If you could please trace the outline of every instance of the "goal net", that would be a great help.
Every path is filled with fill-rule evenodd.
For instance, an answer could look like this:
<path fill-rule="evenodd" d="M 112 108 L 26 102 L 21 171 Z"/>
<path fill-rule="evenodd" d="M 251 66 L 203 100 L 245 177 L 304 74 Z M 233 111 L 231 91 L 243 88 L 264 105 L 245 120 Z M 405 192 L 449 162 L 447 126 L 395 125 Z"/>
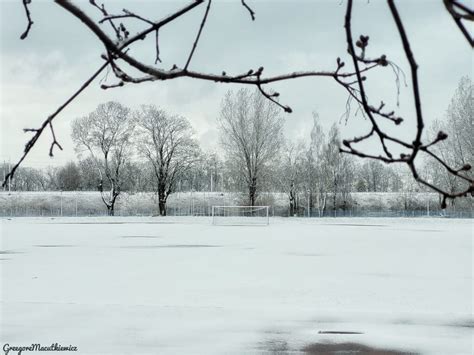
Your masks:
<path fill-rule="evenodd" d="M 269 206 L 212 206 L 212 221 L 213 225 L 269 225 Z"/>

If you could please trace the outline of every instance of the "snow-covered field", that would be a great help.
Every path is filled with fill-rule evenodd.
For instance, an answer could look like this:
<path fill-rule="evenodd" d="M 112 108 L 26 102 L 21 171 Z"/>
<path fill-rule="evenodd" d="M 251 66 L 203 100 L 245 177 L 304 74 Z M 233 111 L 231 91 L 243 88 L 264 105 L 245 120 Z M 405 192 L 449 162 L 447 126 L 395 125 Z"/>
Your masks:
<path fill-rule="evenodd" d="M 427 354 L 471 354 L 473 350 L 473 221 L 437 219 L 296 219 L 272 218 L 269 226 L 212 226 L 208 217 L 138 218 L 21 218 L 1 220 L 1 322 L 0 343 L 12 346 L 26 346 L 32 343 L 71 345 L 79 347 L 77 352 L 53 352 L 57 354 L 294 354 L 329 354 L 336 349 L 389 349 L 394 351 Z M 353 332 L 361 334 L 339 334 L 343 332 Z"/>

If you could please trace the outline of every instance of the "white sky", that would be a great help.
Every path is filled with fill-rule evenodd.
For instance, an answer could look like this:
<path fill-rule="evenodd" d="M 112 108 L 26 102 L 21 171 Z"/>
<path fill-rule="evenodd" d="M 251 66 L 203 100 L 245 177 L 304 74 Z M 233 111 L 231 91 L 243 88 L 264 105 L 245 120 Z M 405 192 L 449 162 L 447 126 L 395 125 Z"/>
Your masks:
<path fill-rule="evenodd" d="M 0 74 L 1 130 L 0 161 L 17 161 L 29 136 L 22 129 L 38 127 L 44 118 L 56 110 L 101 64 L 102 47 L 89 30 L 71 15 L 52 2 L 34 0 L 30 7 L 34 23 L 28 39 L 21 41 L 19 37 L 27 25 L 22 2 L 0 0 Z M 266 1 L 246 0 L 256 13 L 256 21 L 252 22 L 239 0 L 215 1 L 190 69 L 206 72 L 238 74 L 264 65 L 266 74 L 284 73 L 299 70 L 333 70 L 338 55 L 351 67 L 347 54 L 343 25 L 345 5 L 338 0 L 289 1 Z M 189 79 L 135 85 L 104 91 L 99 88 L 99 81 L 95 82 L 55 120 L 56 133 L 65 151 L 57 151 L 53 160 L 48 155 L 50 137 L 47 131 L 24 164 L 36 167 L 62 164 L 76 157 L 70 135 L 70 123 L 76 117 L 87 115 L 100 103 L 113 99 L 133 108 L 143 104 L 154 104 L 171 112 L 184 115 L 190 120 L 204 149 L 216 149 L 218 142 L 216 120 L 224 93 L 233 86 Z M 461 77 L 472 74 L 471 49 L 439 0 L 397 0 L 418 63 L 424 115 L 427 124 L 442 117 Z M 311 112 L 316 109 L 326 130 L 345 112 L 346 93 L 330 79 L 306 78 L 272 85 L 281 95 L 281 102 L 290 105 L 295 112 L 286 115 L 285 134 L 289 139 L 308 138 L 312 123 Z M 367 33 L 370 37 L 368 56 L 374 57 L 384 53 L 404 70 L 409 80 L 409 68 L 403 55 L 400 41 L 385 1 L 380 0 L 356 1 L 354 12 L 354 36 Z M 182 67 L 186 60 L 200 22 L 205 6 L 201 6 L 160 31 L 161 67 L 168 69 L 175 63 Z M 411 136 L 415 120 L 410 83 L 402 89 L 399 109 L 396 105 L 396 90 L 391 68 L 378 69 L 368 79 L 369 96 L 375 106 L 382 99 L 407 121 L 396 131 L 398 136 L 407 138 Z M 189 1 L 105 1 L 110 13 L 119 13 L 124 7 L 156 21 Z M 360 116 L 350 118 L 348 125 L 340 124 L 344 138 L 366 132 L 368 125 Z M 133 52 L 135 56 L 154 62 L 153 35 L 149 42 L 141 43 Z M 82 8 L 96 14 L 87 1 L 81 1 Z M 130 27 L 133 33 L 139 27 Z"/>

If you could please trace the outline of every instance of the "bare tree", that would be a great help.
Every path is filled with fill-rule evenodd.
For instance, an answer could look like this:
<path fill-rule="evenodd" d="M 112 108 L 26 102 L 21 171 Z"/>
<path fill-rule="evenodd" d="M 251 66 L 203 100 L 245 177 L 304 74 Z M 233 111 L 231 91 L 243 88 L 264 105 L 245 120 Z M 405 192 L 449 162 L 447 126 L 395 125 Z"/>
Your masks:
<path fill-rule="evenodd" d="M 81 172 L 78 166 L 73 162 L 69 162 L 58 170 L 57 177 L 60 189 L 66 191 L 72 191 L 79 190 L 81 185 Z"/>
<path fill-rule="evenodd" d="M 278 187 L 280 191 L 284 191 L 288 196 L 289 202 L 289 210 L 290 216 L 294 216 L 298 209 L 298 195 L 303 187 L 304 181 L 304 147 L 304 142 L 292 143 L 294 142 L 286 142 L 282 151 L 281 159 L 278 171 Z"/>
<path fill-rule="evenodd" d="M 388 190 L 386 191 L 395 192 L 399 192 L 403 187 L 403 182 L 401 181 L 402 169 L 400 168 L 406 168 L 403 166 L 395 166 L 391 168 L 393 169 L 388 169 L 387 174 L 388 186 Z"/>
<path fill-rule="evenodd" d="M 223 191 L 224 188 L 222 179 L 224 168 L 224 163 L 216 152 L 210 151 L 203 151 L 199 160 L 199 164 L 195 164 L 178 182 L 178 188 L 182 190 L 189 190 L 194 189 L 198 191 L 208 191 L 212 192 L 219 191 Z"/>
<path fill-rule="evenodd" d="M 402 187 L 398 199 L 400 202 L 403 209 L 407 211 L 416 209 L 417 202 L 415 197 L 414 197 L 416 193 L 422 191 L 422 185 L 416 183 L 414 184 L 411 178 L 409 169 L 402 169 L 399 176 L 402 183 Z"/>
<path fill-rule="evenodd" d="M 150 105 L 144 106 L 136 113 L 137 125 L 138 123 L 137 147 L 141 155 L 143 155 L 152 166 L 156 184 L 156 189 L 159 200 L 159 213 L 162 217 L 166 215 L 166 204 L 168 196 L 175 190 L 177 181 L 197 162 L 200 156 L 199 146 L 193 136 L 193 131 L 187 119 L 181 116 L 177 116 L 171 115 L 162 110 Z"/>
<path fill-rule="evenodd" d="M 361 176 L 364 180 L 368 191 L 373 192 L 377 192 L 385 190 L 382 186 L 382 181 L 385 177 L 384 165 L 377 161 L 366 161 L 361 167 Z"/>
<path fill-rule="evenodd" d="M 327 206 L 328 197 L 332 196 L 332 208 L 335 210 L 340 207 L 344 209 L 349 206 L 350 196 L 354 186 L 354 177 L 356 168 L 356 164 L 346 155 L 341 154 L 339 150 L 340 140 L 340 132 L 338 126 L 334 122 L 326 136 L 322 127 L 319 122 L 319 115 L 313 111 L 313 126 L 310 137 L 310 144 L 304 158 L 305 180 L 304 184 L 308 191 L 309 204 L 311 208 L 316 207 L 320 216 L 323 214 Z"/>
<path fill-rule="evenodd" d="M 394 69 L 395 73 L 400 73 L 399 68 L 384 53 L 368 58 L 369 36 L 361 34 L 355 41 L 352 28 L 353 0 L 346 0 L 346 12 L 344 17 L 345 39 L 352 70 L 344 71 L 345 63 L 339 56 L 335 62 L 335 69 L 323 71 L 302 71 L 271 76 L 265 76 L 263 66 L 247 70 L 240 74 L 228 74 L 224 71 L 218 73 L 207 73 L 191 70 L 190 66 L 211 9 L 212 0 L 195 0 L 159 21 L 153 21 L 138 13 L 125 9 L 120 14 L 110 14 L 104 5 L 99 6 L 95 0 L 88 1 L 92 8 L 98 11 L 101 17 L 98 21 L 90 14 L 79 6 L 68 0 L 55 0 L 57 5 L 82 22 L 105 47 L 106 54 L 102 55 L 104 62 L 55 112 L 47 117 L 38 128 L 28 128 L 24 130 L 34 134 L 27 143 L 23 154 L 5 178 L 4 185 L 13 175 L 45 130 L 50 129 L 52 138 L 50 152 L 52 156 L 54 147 L 62 149 L 54 133 L 53 120 L 66 107 L 106 69 L 110 68 L 118 82 L 110 84 L 101 84 L 103 89 L 121 87 L 127 84 L 169 80 L 185 77 L 216 82 L 235 83 L 255 86 L 268 99 L 289 113 L 293 110 L 275 99 L 280 93 L 269 93 L 264 86 L 271 83 L 303 77 L 324 77 L 331 78 L 347 92 L 350 101 L 354 102 L 369 120 L 371 129 L 364 135 L 343 140 L 342 152 L 364 158 L 373 159 L 389 164 L 398 163 L 407 165 L 416 181 L 443 195 L 443 207 L 448 199 L 453 199 L 474 192 L 474 179 L 466 174 L 467 166 L 452 166 L 433 151 L 433 146 L 446 139 L 448 135 L 441 130 L 433 141 L 426 142 L 422 140 L 425 125 L 423 116 L 418 74 L 418 64 L 407 32 L 397 6 L 394 0 L 387 0 L 387 6 L 398 32 L 405 57 L 410 67 L 410 78 L 413 95 L 416 127 L 412 138 L 406 140 L 402 140 L 393 135 L 393 130 L 380 124 L 380 121 L 387 121 L 396 125 L 402 124 L 403 120 L 394 110 L 386 109 L 384 102 L 372 103 L 367 95 L 366 84 L 369 73 L 375 68 L 384 67 Z M 155 66 L 160 61 L 159 31 L 168 24 L 204 3 L 207 4 L 193 43 L 182 67 L 175 64 L 169 70 Z M 436 159 L 447 172 L 466 182 L 466 188 L 450 192 L 420 176 L 415 161 L 422 154 Z M 446 9 L 470 45 L 474 48 L 474 41 L 468 30 L 465 21 L 474 21 L 474 11 L 472 7 L 458 0 L 443 0 Z M 153 41 L 155 52 L 154 63 L 150 64 L 145 58 L 137 58 L 131 52 L 132 45 L 147 38 L 151 34 L 155 34 Z M 356 144 L 374 138 L 380 143 L 381 154 L 361 151 Z M 23 0 L 27 23 L 26 29 L 21 35 L 20 39 L 25 39 L 31 30 L 33 22 L 29 7 L 31 0 Z M 126 21 L 137 21 L 145 27 L 138 33 L 132 36 L 127 28 Z M 253 21 L 256 17 L 255 13 L 245 0 L 241 0 L 242 5 Z M 405 151 L 396 157 L 393 152 L 397 148 Z M 109 31 L 101 27 L 100 24 L 110 24 Z"/>
<path fill-rule="evenodd" d="M 344 211 L 351 207 L 352 199 L 352 193 L 354 189 L 354 180 L 357 163 L 347 155 L 342 155 L 342 172 L 340 177 L 339 186 L 339 191 L 341 199 L 341 207 Z"/>
<path fill-rule="evenodd" d="M 47 179 L 45 174 L 42 170 L 30 167 L 23 167 L 18 170 L 18 174 L 16 178 L 11 180 L 9 187 L 5 186 L 5 189 L 11 191 L 42 191 L 46 190 L 47 186 Z M 1 169 L 6 175 L 6 172 L 9 168 L 7 163 L 2 163 L 4 164 L 0 164 Z"/>
<path fill-rule="evenodd" d="M 325 165 L 323 159 L 323 151 L 325 143 L 325 134 L 322 127 L 319 122 L 319 116 L 317 112 L 313 112 L 312 116 L 313 120 L 313 126 L 310 135 L 310 143 L 305 156 L 305 185 L 309 204 L 309 208 L 316 207 L 320 216 L 324 211 L 326 207 L 327 197 L 328 193 L 325 178 Z"/>
<path fill-rule="evenodd" d="M 474 86 L 469 77 L 463 77 L 460 81 L 457 89 L 445 114 L 444 119 L 435 121 L 431 128 L 430 133 L 431 137 L 436 137 L 439 131 L 453 138 L 451 143 L 444 141 L 433 147 L 433 151 L 444 161 L 453 166 L 460 166 L 465 175 L 472 179 L 473 175 L 471 169 L 474 164 L 474 123 L 473 119 L 474 107 L 473 95 L 474 93 Z M 447 173 L 436 159 L 429 159 L 427 163 L 429 175 L 434 183 L 453 193 L 458 190 L 467 188 L 469 183 L 464 180 L 459 178 L 455 175 Z"/>
<path fill-rule="evenodd" d="M 213 153 L 206 154 L 204 164 L 204 170 L 207 174 L 206 175 L 207 181 L 209 182 L 208 187 L 208 191 L 223 191 L 223 185 L 220 173 L 222 172 L 223 168 L 223 162 L 215 152 L 211 152 Z M 203 185 L 206 186 L 206 184 Z"/>
<path fill-rule="evenodd" d="M 249 204 L 254 207 L 260 187 L 267 173 L 270 163 L 277 158 L 283 139 L 282 133 L 283 121 L 276 106 L 257 91 L 251 91 L 247 89 L 241 89 L 236 92 L 229 91 L 222 102 L 220 115 L 218 119 L 221 143 L 226 152 L 227 158 L 233 162 L 237 173 L 241 176 L 247 185 Z"/>
<path fill-rule="evenodd" d="M 338 196 L 342 198 L 342 207 L 346 209 L 351 189 L 352 191 L 352 182 L 354 175 L 354 163 L 349 159 L 347 155 L 340 154 L 339 150 L 340 142 L 340 130 L 335 122 L 331 127 L 328 133 L 327 139 L 322 150 L 322 163 L 320 168 L 323 176 L 325 187 L 332 195 L 332 207 L 335 212 L 339 208 Z"/>
<path fill-rule="evenodd" d="M 97 190 L 98 181 L 97 172 L 97 165 L 94 160 L 89 154 L 83 159 L 79 160 L 77 163 L 80 172 L 81 178 L 81 186 L 83 190 L 92 191 Z"/>
<path fill-rule="evenodd" d="M 102 200 L 106 206 L 109 215 L 114 216 L 114 211 L 115 203 L 121 192 L 122 186 L 122 172 L 124 164 L 131 157 L 131 141 L 134 125 L 129 109 L 116 102 L 108 102 L 98 106 L 96 110 L 91 113 L 87 116 L 75 119 L 73 123 L 72 138 L 76 145 L 76 150 L 80 153 L 85 150 L 93 160 L 98 179 L 98 190 L 100 191 Z M 104 191 L 108 188 L 108 192 Z"/>
<path fill-rule="evenodd" d="M 337 210 L 337 196 L 341 184 L 341 180 L 344 169 L 342 156 L 339 151 L 340 133 L 336 123 L 334 123 L 329 131 L 326 143 L 323 150 L 323 160 L 325 176 L 328 190 L 332 193 L 333 205 L 333 210 Z"/>
<path fill-rule="evenodd" d="M 59 177 L 58 179 L 59 172 L 59 168 L 50 166 L 45 169 L 46 186 L 45 190 L 52 191 L 56 190 L 60 190 Z"/>

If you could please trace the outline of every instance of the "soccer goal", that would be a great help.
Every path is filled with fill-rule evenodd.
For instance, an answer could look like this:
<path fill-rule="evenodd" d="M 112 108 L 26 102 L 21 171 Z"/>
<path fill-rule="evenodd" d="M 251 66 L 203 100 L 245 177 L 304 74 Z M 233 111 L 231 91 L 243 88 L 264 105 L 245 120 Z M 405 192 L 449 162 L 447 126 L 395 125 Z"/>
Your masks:
<path fill-rule="evenodd" d="M 212 206 L 212 225 L 269 225 L 269 206 Z"/>

